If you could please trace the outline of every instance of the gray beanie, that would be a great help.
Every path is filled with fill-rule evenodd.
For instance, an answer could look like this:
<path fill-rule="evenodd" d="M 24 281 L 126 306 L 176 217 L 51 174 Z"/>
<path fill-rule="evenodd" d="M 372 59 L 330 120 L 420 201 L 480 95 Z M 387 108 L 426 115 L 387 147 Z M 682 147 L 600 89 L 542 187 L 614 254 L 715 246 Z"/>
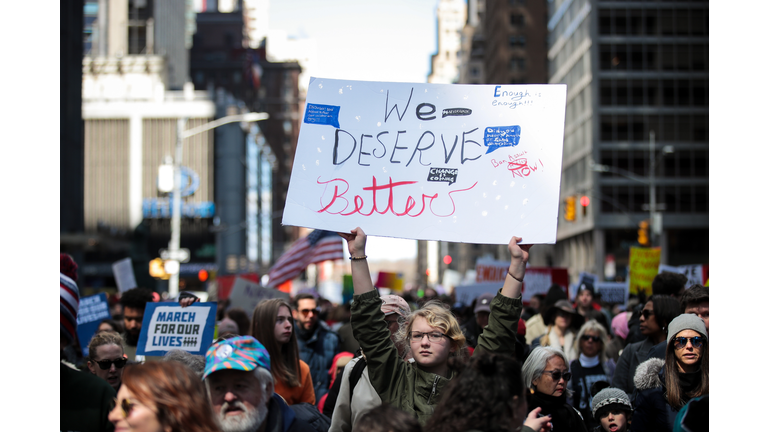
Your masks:
<path fill-rule="evenodd" d="M 667 344 L 680 332 L 684 330 L 694 330 L 708 340 L 708 336 L 705 324 L 701 318 L 694 314 L 681 314 L 671 321 L 668 326 Z"/>
<path fill-rule="evenodd" d="M 626 406 L 626 410 L 632 412 L 633 409 L 628 395 L 620 389 L 611 387 L 608 387 L 598 392 L 593 398 L 592 403 L 593 406 L 592 411 L 594 418 L 598 419 L 597 413 L 599 409 L 609 405 L 616 404 Z"/>

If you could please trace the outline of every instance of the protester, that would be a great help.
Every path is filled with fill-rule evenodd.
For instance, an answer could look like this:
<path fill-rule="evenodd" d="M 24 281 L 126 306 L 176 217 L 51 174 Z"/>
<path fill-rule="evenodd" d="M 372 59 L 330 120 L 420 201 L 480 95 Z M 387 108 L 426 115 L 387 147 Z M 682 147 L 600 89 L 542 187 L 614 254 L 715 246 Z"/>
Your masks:
<path fill-rule="evenodd" d="M 611 359 L 615 362 L 618 362 L 621 352 L 627 345 L 626 339 L 629 331 L 628 326 L 628 312 L 621 312 L 614 317 L 611 322 L 611 329 L 614 337 L 607 344 L 605 353 L 607 357 Z"/>
<path fill-rule="evenodd" d="M 331 330 L 324 321 L 319 320 L 319 312 L 316 299 L 312 294 L 304 293 L 296 296 L 293 301 L 293 318 L 297 324 L 296 331 L 298 339 L 300 358 L 309 365 L 316 401 L 328 392 L 330 385 L 327 372 L 331 366 L 334 357 L 339 351 L 339 336 Z"/>
<path fill-rule="evenodd" d="M 235 321 L 225 316 L 218 324 L 218 335 L 223 336 L 229 334 L 236 336 L 241 335 L 240 332 L 239 327 Z"/>
<path fill-rule="evenodd" d="M 694 398 L 709 394 L 709 382 L 708 369 L 709 365 L 708 338 L 706 327 L 702 319 L 692 314 L 682 314 L 670 322 L 665 360 L 649 359 L 638 367 L 634 380 L 638 392 L 635 402 L 636 409 L 632 427 L 638 431 L 665 431 L 672 432 L 676 417 L 681 408 Z"/>
<path fill-rule="evenodd" d="M 587 318 L 587 313 L 594 310 L 599 311 L 601 310 L 601 306 L 595 300 L 595 294 L 594 287 L 588 283 L 582 283 L 578 288 L 576 300 L 573 305 L 573 307 L 577 313 Z"/>
<path fill-rule="evenodd" d="M 709 287 L 706 287 L 699 284 L 694 284 L 684 292 L 680 299 L 682 313 L 689 314 L 695 314 L 704 321 L 707 333 L 709 329 Z"/>
<path fill-rule="evenodd" d="M 635 387 L 633 379 L 638 365 L 646 360 L 649 352 L 653 346 L 666 340 L 667 336 L 667 327 L 672 320 L 680 314 L 680 307 L 678 301 L 669 296 L 661 295 L 654 295 L 646 303 L 640 314 L 640 331 L 647 338 L 642 341 L 627 345 L 618 361 L 611 385 L 624 391 L 629 394 L 633 394 Z"/>
<path fill-rule="evenodd" d="M 333 407 L 330 432 L 350 432 L 352 428 L 367 411 L 380 405 L 382 401 L 371 382 L 364 353 L 361 353 L 346 365 L 340 379 L 335 403 Z M 396 295 L 385 295 L 380 297 L 382 302 L 380 307 L 390 334 L 390 339 L 397 349 L 399 358 L 406 360 L 410 358 L 408 344 L 403 341 L 397 340 L 396 336 L 410 314 L 410 307 L 403 298 Z M 334 396 L 334 385 L 329 393 L 329 400 L 325 403 L 329 404 Z M 323 411 L 328 415 L 327 405 Z"/>
<path fill-rule="evenodd" d="M 125 352 L 129 360 L 133 360 L 139 362 L 146 360 L 145 356 L 136 354 L 137 344 L 141 331 L 145 308 L 147 303 L 153 302 L 152 290 L 144 288 L 133 288 L 123 293 L 120 299 L 120 303 L 123 308 L 123 318 L 125 330 L 123 334 Z"/>
<path fill-rule="evenodd" d="M 341 379 L 342 374 L 345 367 L 354 356 L 354 354 L 350 352 L 341 352 L 335 356 L 333 360 L 332 365 L 328 373 L 330 375 L 331 389 L 333 389 L 337 379 Z M 333 409 L 325 410 L 325 405 L 328 401 L 328 397 L 332 394 L 330 390 L 320 400 L 318 403 L 318 409 L 326 415 L 328 416 L 332 416 Z M 338 394 L 338 388 L 333 393 L 333 397 L 330 403 L 335 405 Z"/>
<path fill-rule="evenodd" d="M 352 332 L 352 328 L 350 320 L 350 314 L 351 305 L 348 303 L 337 308 L 343 310 L 343 320 L 340 321 L 340 325 L 336 331 L 336 332 L 339 337 L 339 352 L 350 352 L 355 353 L 359 348 L 359 343 L 355 340 Z"/>
<path fill-rule="evenodd" d="M 162 358 L 163 361 L 175 361 L 183 364 L 188 367 L 197 375 L 201 378 L 204 371 L 205 365 L 205 358 L 200 355 L 194 355 L 187 351 L 176 349 L 168 351 Z"/>
<path fill-rule="evenodd" d="M 616 365 L 614 361 L 605 357 L 605 347 L 607 343 L 607 333 L 604 327 L 595 320 L 589 320 L 581 328 L 577 336 L 577 350 L 578 358 L 570 363 L 570 369 L 572 373 L 572 377 L 567 386 L 573 391 L 572 404 L 581 414 L 588 429 L 594 429 L 598 424 L 599 419 L 593 418 L 591 409 L 592 403 L 591 388 L 594 383 L 602 381 L 607 385 L 611 382 Z"/>
<path fill-rule="evenodd" d="M 250 333 L 267 348 L 271 361 L 271 370 L 274 382 L 274 391 L 285 399 L 286 403 L 291 405 L 303 402 L 315 404 L 316 398 L 309 366 L 299 356 L 299 349 L 290 306 L 284 299 L 276 298 L 262 301 L 254 309 Z"/>
<path fill-rule="evenodd" d="M 270 357 L 265 347 L 251 336 L 239 336 L 217 342 L 207 349 L 205 371 L 203 376 L 217 424 L 223 432 L 255 432 L 264 430 L 270 432 L 314 432 L 312 426 L 298 417 L 279 395 L 273 392 L 274 387 L 270 364 Z"/>
<path fill-rule="evenodd" d="M 109 415 L 109 419 L 118 431 L 165 432 L 215 432 L 219 431 L 214 419 L 211 407 L 206 398 L 203 383 L 193 371 L 181 364 L 168 362 L 151 362 L 127 367 L 123 375 L 124 384 L 118 392 L 115 406 Z"/>
<path fill-rule="evenodd" d="M 353 432 L 422 432 L 421 424 L 412 416 L 401 410 L 390 405 L 385 404 L 373 408 L 363 415 L 360 420 L 355 425 Z"/>
<path fill-rule="evenodd" d="M 454 316 L 439 303 L 427 303 L 423 308 L 412 313 L 407 323 L 398 334 L 398 340 L 407 340 L 413 354 L 414 364 L 402 362 L 388 330 L 380 307 L 381 299 L 373 286 L 365 254 L 366 235 L 359 226 L 348 233 L 339 233 L 347 241 L 350 255 L 354 292 L 352 311 L 352 323 L 355 336 L 366 355 L 371 382 L 383 401 L 416 416 L 423 425 L 428 420 L 434 407 L 439 403 L 443 390 L 454 374 L 448 364 L 449 357 L 458 355 L 464 348 L 464 337 Z M 514 350 L 515 336 L 522 306 L 520 294 L 530 245 L 518 246 L 519 238 L 513 237 L 507 246 L 512 258 L 504 285 L 492 302 L 489 324 L 480 336 L 476 352 L 488 351 L 512 354 Z"/>
<path fill-rule="evenodd" d="M 669 296 L 678 300 L 684 291 L 688 279 L 685 275 L 677 273 L 663 271 L 655 276 L 652 282 L 652 296 L 663 295 Z M 643 302 L 634 309 L 628 324 L 629 330 L 629 334 L 627 338 L 627 343 L 634 343 L 644 340 L 646 337 L 641 334 L 639 326 L 639 318 Z"/>
<path fill-rule="evenodd" d="M 539 408 L 541 414 L 551 416 L 552 431 L 587 432 L 587 428 L 579 412 L 567 403 L 567 397 L 571 396 L 571 391 L 567 389 L 567 382 L 571 379 L 571 374 L 568 370 L 567 360 L 562 351 L 551 347 L 536 347 L 531 353 L 526 360 L 522 368 L 523 384 L 533 390 L 528 399 L 528 409 Z"/>
<path fill-rule="evenodd" d="M 236 323 L 238 328 L 237 334 L 242 335 L 249 335 L 249 331 L 251 327 L 252 321 L 244 309 L 237 307 L 232 307 L 225 312 L 225 317 L 230 319 Z"/>
<path fill-rule="evenodd" d="M 633 409 L 629 397 L 626 393 L 619 389 L 609 387 L 602 390 L 595 394 L 592 400 L 593 407 L 592 412 L 593 417 L 598 420 L 600 425 L 593 430 L 596 432 L 628 432 L 630 423 L 632 419 Z"/>
<path fill-rule="evenodd" d="M 544 300 L 543 304 L 540 308 L 539 313 L 535 315 L 525 322 L 527 331 L 526 332 L 526 345 L 532 345 L 534 339 L 543 335 L 547 332 L 547 325 L 544 321 L 543 314 L 550 308 L 559 300 L 567 300 L 567 296 L 561 287 L 554 283 L 549 289 Z"/>
<path fill-rule="evenodd" d="M 537 432 L 551 420 L 550 416 L 537 417 L 542 409 L 534 409 L 529 415 L 520 364 L 510 356 L 485 352 L 481 352 L 473 356 L 466 366 L 448 385 L 443 396 L 434 413 L 427 423 L 425 431 L 444 432 L 488 431 L 505 430 L 512 431 Z"/>
<path fill-rule="evenodd" d="M 92 338 L 88 346 L 89 358 L 87 364 L 89 371 L 93 374 L 104 380 L 116 391 L 120 388 L 122 376 L 127 360 L 124 355 L 123 342 L 121 337 L 118 333 L 111 331 L 97 332 Z"/>
<path fill-rule="evenodd" d="M 462 333 L 464 334 L 468 346 L 474 349 L 477 344 L 477 339 L 485 327 L 488 323 L 488 318 L 490 314 L 490 304 L 494 296 L 493 294 L 485 293 L 479 296 L 475 299 L 474 318 L 469 320 L 468 322 L 461 326 Z"/>
<path fill-rule="evenodd" d="M 539 346 L 546 347 L 550 346 L 563 352 L 566 356 L 567 361 L 571 361 L 577 358 L 576 347 L 576 331 L 573 329 L 579 329 L 584 321 L 583 317 L 575 312 L 567 300 L 558 300 L 555 304 L 546 311 L 544 315 L 544 321 L 547 326 L 545 334 L 534 340 L 530 347 L 533 349 Z"/>
<path fill-rule="evenodd" d="M 100 323 L 96 333 L 106 331 L 111 331 L 115 332 L 119 334 L 123 333 L 123 328 L 120 322 L 112 319 L 103 319 Z"/>
<path fill-rule="evenodd" d="M 115 430 L 108 420 L 108 414 L 116 391 L 106 381 L 89 373 L 84 373 L 61 361 L 60 366 L 60 431 L 100 432 Z M 79 305 L 79 290 L 75 281 L 60 272 L 60 356 L 64 356 L 64 348 L 71 344 L 74 339 L 77 328 L 77 316 Z"/>

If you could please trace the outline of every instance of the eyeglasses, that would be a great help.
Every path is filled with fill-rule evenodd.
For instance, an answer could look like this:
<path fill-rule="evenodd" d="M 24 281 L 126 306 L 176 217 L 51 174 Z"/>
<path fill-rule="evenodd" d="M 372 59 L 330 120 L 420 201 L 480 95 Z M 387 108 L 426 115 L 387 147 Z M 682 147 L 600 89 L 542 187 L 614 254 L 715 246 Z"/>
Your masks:
<path fill-rule="evenodd" d="M 703 341 L 703 337 L 698 336 L 689 338 L 683 337 L 674 337 L 674 345 L 676 349 L 681 349 L 685 348 L 690 340 L 691 344 L 694 348 L 698 348 L 702 346 Z"/>
<path fill-rule="evenodd" d="M 552 371 L 543 371 L 543 373 L 547 373 L 551 374 L 552 378 L 555 382 L 558 382 L 562 377 L 566 382 L 571 379 L 572 375 L 570 372 L 562 372 L 558 370 L 554 370 Z"/>
<path fill-rule="evenodd" d="M 587 335 L 582 335 L 580 339 L 583 341 L 591 341 L 596 343 L 597 342 L 601 342 L 599 336 Z"/>
<path fill-rule="evenodd" d="M 318 315 L 320 311 L 319 308 L 314 308 L 316 309 L 302 309 L 298 311 L 302 314 L 302 315 L 306 317 L 307 316 L 311 313 L 314 315 Z"/>
<path fill-rule="evenodd" d="M 121 401 L 119 405 L 123 414 L 124 418 L 127 418 L 130 414 L 132 410 L 136 405 L 136 403 L 131 402 L 126 398 Z M 117 398 L 113 398 L 116 407 L 118 404 Z"/>
<path fill-rule="evenodd" d="M 128 360 L 125 358 L 112 359 L 114 360 L 107 359 L 99 361 L 91 360 L 98 365 L 100 369 L 105 370 L 110 369 L 113 363 L 117 369 L 123 368 L 126 364 Z"/>
<path fill-rule="evenodd" d="M 655 315 L 654 314 L 653 310 L 648 309 L 641 311 L 641 316 L 646 320 L 648 320 L 651 315 Z"/>
<path fill-rule="evenodd" d="M 412 341 L 421 341 L 425 335 L 427 337 L 428 341 L 434 343 L 441 342 L 443 338 L 449 338 L 445 335 L 441 333 L 437 332 L 426 333 L 418 332 L 411 332 L 408 338 Z"/>

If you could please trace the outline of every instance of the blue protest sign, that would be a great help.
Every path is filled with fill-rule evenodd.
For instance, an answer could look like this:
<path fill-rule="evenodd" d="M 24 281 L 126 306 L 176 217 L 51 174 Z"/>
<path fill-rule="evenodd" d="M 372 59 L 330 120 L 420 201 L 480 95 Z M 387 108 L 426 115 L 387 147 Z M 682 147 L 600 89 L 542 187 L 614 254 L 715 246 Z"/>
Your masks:
<path fill-rule="evenodd" d="M 103 319 L 107 319 L 111 318 L 106 293 L 100 293 L 98 294 L 81 298 L 79 304 L 77 320 L 77 333 L 84 356 L 88 356 L 88 351 L 87 347 L 91 339 L 96 332 L 100 323 Z"/>
<path fill-rule="evenodd" d="M 178 349 L 198 355 L 205 355 L 206 351 L 213 341 L 216 307 L 216 302 L 197 303 L 183 309 L 176 301 L 166 303 L 151 303 L 147 304 L 144 315 L 141 332 L 137 346 L 137 355 L 160 356 L 171 350 Z"/>

